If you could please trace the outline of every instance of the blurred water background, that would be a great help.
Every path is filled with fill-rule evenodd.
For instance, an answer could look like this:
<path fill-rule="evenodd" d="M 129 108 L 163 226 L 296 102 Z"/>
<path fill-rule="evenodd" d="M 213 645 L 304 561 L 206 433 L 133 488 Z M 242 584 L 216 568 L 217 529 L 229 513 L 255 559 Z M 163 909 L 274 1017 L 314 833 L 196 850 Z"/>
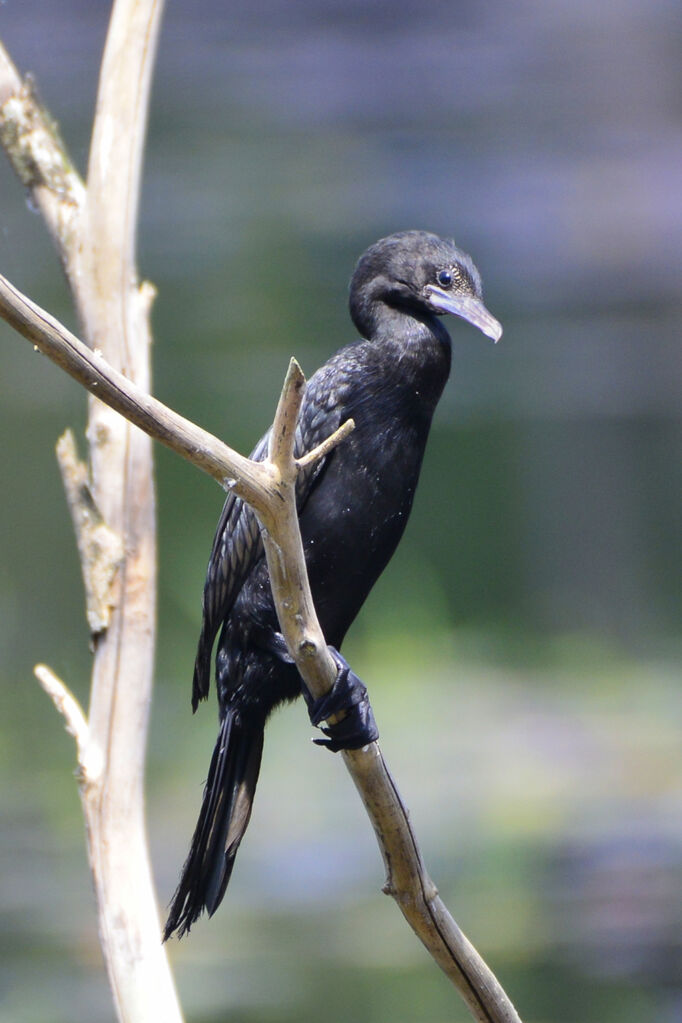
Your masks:
<path fill-rule="evenodd" d="M 526 2 L 366 0 L 207 0 L 168 6 L 155 81 L 139 238 L 141 272 L 155 283 L 155 394 L 246 453 L 268 425 L 290 354 L 309 372 L 354 335 L 346 310 L 346 287 L 355 259 L 370 241 L 395 230 L 418 226 L 455 236 L 484 272 L 486 302 L 506 328 L 498 347 L 453 320 L 454 370 L 434 426 L 414 513 L 404 543 L 349 637 L 344 651 L 371 689 L 385 753 L 406 798 L 432 874 L 458 921 L 492 963 L 527 1023 L 671 1023 L 682 1020 L 682 697 L 680 691 L 681 297 L 682 159 L 679 4 L 644 0 Z M 85 424 L 82 391 L 1 326 L 0 675 L 0 1023 L 114 1019 L 98 948 L 70 739 L 31 675 L 34 662 L 47 661 L 86 701 L 89 659 L 78 566 L 52 446 L 64 426 Z M 171 950 L 188 1021 L 308 1020 L 435 1023 L 469 1018 L 380 889 L 383 869 L 367 822 L 340 762 L 310 746 L 306 714 L 299 705 L 277 715 L 270 728 L 255 812 L 224 907 Z M 168 901 L 191 834 L 216 728 L 214 705 L 190 717 L 189 692 L 204 570 L 222 498 L 214 484 L 159 448 L 160 641 L 149 754 L 148 812 L 159 899 Z M 22 71 L 30 71 L 83 170 L 109 5 L 83 0 L 8 0 L 0 5 L 0 33 Z M 4 161 L 0 163 L 1 272 L 73 328 L 73 312 L 46 234 Z"/>

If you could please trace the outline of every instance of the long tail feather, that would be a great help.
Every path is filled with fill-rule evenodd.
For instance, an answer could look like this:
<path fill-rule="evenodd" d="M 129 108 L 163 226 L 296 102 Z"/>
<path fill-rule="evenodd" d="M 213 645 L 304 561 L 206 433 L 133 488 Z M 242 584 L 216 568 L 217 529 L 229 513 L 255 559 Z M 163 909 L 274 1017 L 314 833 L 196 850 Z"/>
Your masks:
<path fill-rule="evenodd" d="M 230 877 L 238 848 L 249 822 L 262 756 L 264 727 L 262 723 L 245 722 L 237 710 L 229 710 L 222 722 L 210 766 L 199 817 L 177 889 L 173 897 L 164 933 L 164 941 L 176 932 L 181 936 L 186 934 L 205 908 L 211 916 L 222 900 Z"/>

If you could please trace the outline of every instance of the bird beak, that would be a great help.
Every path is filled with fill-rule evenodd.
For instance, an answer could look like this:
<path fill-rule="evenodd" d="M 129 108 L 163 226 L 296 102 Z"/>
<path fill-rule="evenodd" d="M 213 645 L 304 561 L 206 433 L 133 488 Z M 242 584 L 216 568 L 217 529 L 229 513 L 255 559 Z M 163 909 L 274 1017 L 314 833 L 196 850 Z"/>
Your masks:
<path fill-rule="evenodd" d="M 430 304 L 438 311 L 457 315 L 479 329 L 497 344 L 502 335 L 502 326 L 488 311 L 482 301 L 474 296 L 448 293 L 432 285 L 428 286 Z"/>

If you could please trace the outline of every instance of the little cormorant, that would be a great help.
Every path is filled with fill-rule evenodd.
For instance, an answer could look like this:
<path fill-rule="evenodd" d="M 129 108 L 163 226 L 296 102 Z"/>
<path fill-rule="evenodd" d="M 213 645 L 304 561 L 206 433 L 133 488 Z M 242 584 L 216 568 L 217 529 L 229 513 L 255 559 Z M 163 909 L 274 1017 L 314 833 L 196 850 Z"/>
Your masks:
<path fill-rule="evenodd" d="M 298 482 L 297 501 L 308 574 L 317 613 L 327 642 L 337 649 L 398 544 L 410 513 L 432 417 L 450 371 L 451 341 L 439 317 L 447 312 L 460 316 L 497 342 L 503 330 L 482 303 L 480 276 L 471 259 L 450 241 L 424 231 L 405 231 L 372 244 L 358 262 L 350 284 L 350 314 L 361 338 L 340 350 L 309 379 L 296 434 L 296 457 L 312 449 L 351 417 L 357 425 L 350 435 L 321 461 L 303 472 Z M 163 936 L 187 932 L 203 910 L 213 913 L 223 898 L 239 845 L 247 827 L 260 766 L 265 723 L 274 707 L 301 694 L 302 682 L 279 631 L 258 524 L 252 511 L 237 497 L 229 493 L 219 521 L 209 561 L 203 599 L 203 620 L 193 679 L 193 708 L 208 695 L 213 644 L 220 630 L 215 669 L 221 723 L 196 828 Z M 334 648 L 339 671 L 332 699 L 314 702 L 304 690 L 314 725 L 342 706 L 348 710 L 345 719 L 324 729 L 330 749 L 361 747 L 378 736 L 364 687 Z M 261 461 L 267 454 L 267 434 L 251 455 Z"/>

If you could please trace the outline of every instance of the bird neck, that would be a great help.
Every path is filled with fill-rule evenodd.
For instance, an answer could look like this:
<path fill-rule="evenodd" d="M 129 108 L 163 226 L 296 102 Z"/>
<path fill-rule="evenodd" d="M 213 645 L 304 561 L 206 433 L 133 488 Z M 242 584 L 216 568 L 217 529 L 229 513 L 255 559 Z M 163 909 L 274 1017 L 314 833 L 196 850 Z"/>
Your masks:
<path fill-rule="evenodd" d="M 374 350 L 381 353 L 381 361 L 387 381 L 391 381 L 401 391 L 410 395 L 410 403 L 416 400 L 428 417 L 432 414 L 449 376 L 451 361 L 451 339 L 441 320 L 434 316 L 409 313 L 393 307 L 385 306 L 376 328 L 369 340 Z"/>
<path fill-rule="evenodd" d="M 410 309 L 381 303 L 367 324 L 363 336 L 374 343 L 388 342 L 400 345 L 409 345 L 419 341 L 434 338 L 442 344 L 450 345 L 449 335 L 440 319 L 432 314 L 415 309 Z"/>

